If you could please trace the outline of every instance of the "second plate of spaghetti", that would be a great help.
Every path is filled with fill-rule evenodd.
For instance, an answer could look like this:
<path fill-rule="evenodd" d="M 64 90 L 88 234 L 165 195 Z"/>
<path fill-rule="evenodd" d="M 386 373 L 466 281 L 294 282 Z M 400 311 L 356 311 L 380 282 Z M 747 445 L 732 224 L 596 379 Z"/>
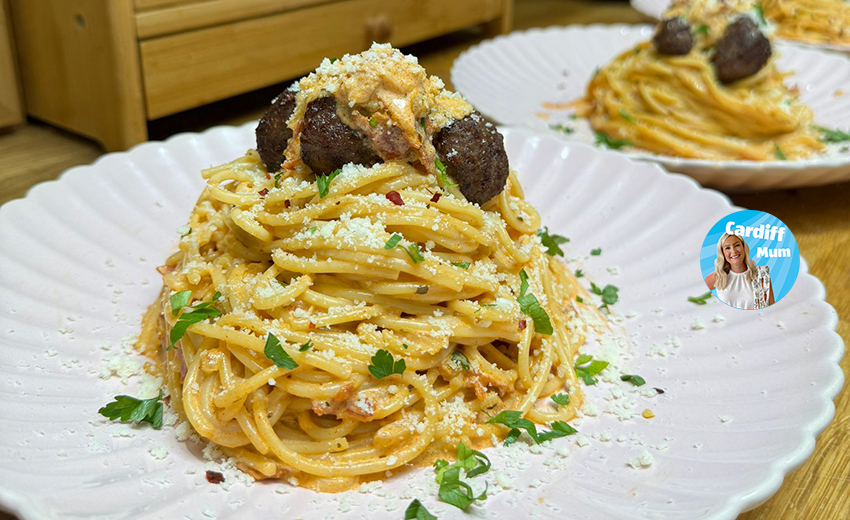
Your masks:
<path fill-rule="evenodd" d="M 850 117 L 850 97 L 843 91 L 850 82 L 850 63 L 840 57 L 773 42 L 768 60 L 750 76 L 720 81 L 721 70 L 706 54 L 722 37 L 703 26 L 692 28 L 695 49 L 686 55 L 661 55 L 652 42 L 654 28 L 648 26 L 598 25 L 517 32 L 482 44 L 462 54 L 453 67 L 452 78 L 458 90 L 488 116 L 503 124 L 518 124 L 549 129 L 565 138 L 616 149 L 633 157 L 661 163 L 669 170 L 688 174 L 704 185 L 726 189 L 763 189 L 825 184 L 850 178 L 850 141 L 841 142 L 844 132 L 823 133 L 828 130 L 844 130 Z M 583 53 L 565 52 L 581 46 Z"/>

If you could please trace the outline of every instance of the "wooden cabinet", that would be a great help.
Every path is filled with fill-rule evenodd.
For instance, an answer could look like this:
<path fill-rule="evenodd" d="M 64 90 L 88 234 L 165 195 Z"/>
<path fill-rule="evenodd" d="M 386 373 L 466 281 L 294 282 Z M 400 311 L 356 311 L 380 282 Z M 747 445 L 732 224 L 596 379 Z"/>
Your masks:
<path fill-rule="evenodd" d="M 5 0 L 0 0 L 0 128 L 16 125 L 24 121 L 24 111 L 20 93 L 15 54 L 11 30 L 11 22 L 8 16 L 8 10 Z"/>
<path fill-rule="evenodd" d="M 146 121 L 297 77 L 315 68 L 322 58 L 362 51 L 374 41 L 388 41 L 398 47 L 474 25 L 485 24 L 491 33 L 505 32 L 510 28 L 512 0 L 189 0 L 10 0 L 16 29 L 27 110 L 33 116 L 96 139 L 110 150 L 123 149 L 147 139 Z"/>

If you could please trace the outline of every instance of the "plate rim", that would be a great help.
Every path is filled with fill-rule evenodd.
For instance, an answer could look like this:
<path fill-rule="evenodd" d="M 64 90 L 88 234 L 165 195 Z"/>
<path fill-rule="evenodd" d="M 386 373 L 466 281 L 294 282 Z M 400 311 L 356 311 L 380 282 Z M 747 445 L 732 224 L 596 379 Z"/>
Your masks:
<path fill-rule="evenodd" d="M 809 272 L 807 263 L 801 258 L 801 277 L 811 277 L 816 284 L 816 295 L 810 299 L 816 306 L 814 311 L 823 313 L 826 322 L 816 330 L 825 330 L 830 341 L 829 350 L 833 355 L 821 358 L 831 363 L 834 374 L 833 379 L 812 397 L 823 412 L 800 428 L 801 439 L 796 447 L 774 458 L 773 462 L 765 466 L 768 471 L 763 479 L 749 488 L 727 496 L 710 518 L 717 519 L 726 518 L 733 519 L 739 514 L 758 506 L 772 497 L 781 486 L 786 475 L 798 467 L 811 456 L 816 446 L 816 439 L 833 420 L 835 413 L 834 400 L 843 387 L 844 376 L 839 364 L 845 353 L 844 339 L 836 332 L 839 317 L 832 305 L 826 301 L 826 291 L 822 282 Z M 256 125 L 256 121 L 250 121 L 238 126 L 222 125 L 212 127 L 200 132 L 182 132 L 162 141 L 151 141 L 139 144 L 126 151 L 106 153 L 90 164 L 77 166 L 67 169 L 55 179 L 36 184 L 29 189 L 24 197 L 8 201 L 0 207 L 0 220 L 14 206 L 27 203 L 33 192 L 53 183 L 64 183 L 67 179 L 82 175 L 95 168 L 104 160 L 112 160 L 117 156 L 142 155 L 139 150 L 178 146 L 181 141 L 213 139 L 211 136 L 245 132 Z M 657 164 L 637 161 L 627 155 L 608 150 L 601 150 L 583 143 L 563 140 L 550 133 L 522 127 L 499 126 L 499 130 L 506 136 L 514 134 L 526 139 L 552 140 L 562 147 L 584 149 L 596 154 L 616 156 L 618 160 L 635 163 L 643 168 L 654 170 L 654 175 L 670 182 L 687 183 L 689 191 L 705 191 L 710 196 L 719 198 L 732 210 L 744 209 L 734 205 L 725 194 L 703 186 L 687 175 L 667 172 Z M 17 515 L 24 520 L 52 520 L 59 517 L 49 511 L 44 511 L 28 496 L 0 485 L 0 509 Z"/>

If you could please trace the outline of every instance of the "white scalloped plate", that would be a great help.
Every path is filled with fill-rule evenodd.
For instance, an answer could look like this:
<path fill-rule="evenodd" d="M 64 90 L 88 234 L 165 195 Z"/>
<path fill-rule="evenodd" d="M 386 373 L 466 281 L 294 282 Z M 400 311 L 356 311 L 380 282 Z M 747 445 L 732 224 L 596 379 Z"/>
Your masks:
<path fill-rule="evenodd" d="M 803 268 L 794 288 L 779 302 L 765 311 L 735 311 L 716 301 L 698 307 L 685 299 L 705 291 L 697 260 L 706 228 L 734 209 L 725 198 L 681 176 L 666 174 L 657 166 L 524 130 L 505 129 L 509 159 L 550 229 L 573 239 L 566 247 L 591 279 L 620 286 L 619 314 L 638 313 L 622 323 L 634 344 L 625 350 L 622 367 L 645 377 L 651 386 L 666 390 L 662 396 L 635 399 L 635 418 L 622 421 L 607 413 L 574 421 L 589 443 L 581 448 L 576 437 L 562 439 L 539 455 L 507 449 L 488 450 L 494 469 L 483 476 L 490 484 L 490 496 L 476 515 L 483 517 L 531 516 L 579 519 L 729 519 L 767 499 L 780 486 L 783 476 L 810 456 L 817 436 L 834 416 L 832 399 L 842 386 L 842 342 L 835 333 L 836 313 L 824 300 L 824 287 Z M 398 518 L 414 496 L 441 518 L 468 518 L 435 498 L 432 470 L 422 469 L 395 476 L 373 492 L 323 495 L 279 483 L 233 484 L 229 490 L 207 483 L 197 448 L 177 442 L 173 428 L 128 427 L 101 419 L 96 410 L 117 394 L 135 394 L 138 380 L 99 379 L 107 346 L 138 330 L 140 316 L 159 291 L 159 277 L 154 268 L 176 247 L 176 227 L 183 225 L 203 185 L 198 170 L 236 157 L 253 144 L 253 123 L 238 128 L 218 127 L 201 134 L 183 134 L 166 141 L 143 144 L 126 153 L 109 154 L 92 165 L 70 169 L 57 181 L 38 185 L 25 197 L 0 208 L 0 381 L 0 505 L 30 520 L 66 518 L 241 518 Z M 648 357 L 650 345 L 663 343 L 673 334 L 683 343 L 666 357 Z M 588 400 L 603 410 L 610 402 L 612 386 L 588 387 Z M 650 468 L 632 469 L 626 462 L 649 449 L 656 460 Z M 497 485 L 496 472 L 514 474 L 509 490 Z M 647 421 L 638 415 L 644 407 L 653 409 L 656 418 Z M 704 330 L 691 330 L 696 316 L 708 323 Z M 600 257 L 586 254 L 601 246 Z M 711 321 L 720 312 L 726 321 Z"/>
<path fill-rule="evenodd" d="M 631 6 L 640 13 L 654 20 L 660 20 L 670 4 L 670 0 L 630 0 Z M 782 40 L 793 44 L 815 49 L 821 49 L 846 53 L 850 53 L 850 45 L 819 43 L 812 43 L 783 38 Z"/>
<path fill-rule="evenodd" d="M 567 103 L 583 96 L 589 79 L 597 67 L 603 66 L 621 52 L 652 37 L 652 27 L 644 25 L 591 25 L 584 26 L 554 27 L 515 32 L 486 41 L 465 51 L 453 64 L 451 75 L 454 86 L 482 113 L 501 124 L 522 125 L 543 129 L 567 115 L 566 110 L 544 110 L 544 103 Z M 638 159 L 658 162 L 670 171 L 688 174 L 705 186 L 723 189 L 772 189 L 826 184 L 850 179 L 850 151 L 839 152 L 840 145 L 832 145 L 832 155 L 797 161 L 719 161 L 688 159 L 636 151 L 621 152 Z M 796 71 L 786 82 L 800 87 L 802 100 L 814 111 L 814 123 L 825 127 L 847 129 L 850 122 L 850 62 L 844 57 L 776 43 L 775 50 L 779 55 L 778 64 L 781 70 Z M 567 122 L 578 131 L 569 135 L 557 132 L 562 138 L 592 144 L 594 140 L 589 124 L 584 120 Z M 542 121 L 538 113 L 547 113 L 553 119 Z M 836 97 L 836 93 L 843 90 L 844 95 Z"/>

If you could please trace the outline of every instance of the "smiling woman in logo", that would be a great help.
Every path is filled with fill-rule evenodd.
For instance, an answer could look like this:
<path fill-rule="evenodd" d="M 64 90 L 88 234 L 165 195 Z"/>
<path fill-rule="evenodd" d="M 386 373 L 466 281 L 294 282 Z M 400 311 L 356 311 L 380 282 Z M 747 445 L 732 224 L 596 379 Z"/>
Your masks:
<path fill-rule="evenodd" d="M 750 258 L 749 247 L 742 237 L 732 234 L 724 233 L 718 241 L 714 272 L 709 275 L 704 279 L 710 290 L 717 289 L 716 294 L 717 298 L 734 307 L 744 309 L 759 309 L 774 304 L 774 296 L 767 266 L 759 266 Z"/>

